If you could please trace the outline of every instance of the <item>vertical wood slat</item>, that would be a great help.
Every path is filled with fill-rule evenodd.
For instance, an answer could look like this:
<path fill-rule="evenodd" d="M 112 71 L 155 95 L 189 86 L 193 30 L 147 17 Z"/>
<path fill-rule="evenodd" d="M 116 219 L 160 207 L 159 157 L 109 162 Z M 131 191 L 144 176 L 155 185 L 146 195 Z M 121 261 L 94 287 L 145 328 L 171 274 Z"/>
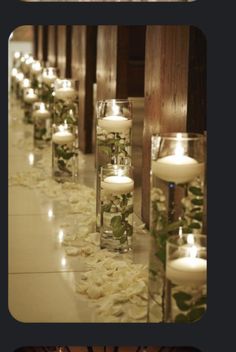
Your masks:
<path fill-rule="evenodd" d="M 68 25 L 58 25 L 57 28 L 57 49 L 58 53 L 57 58 L 57 64 L 60 71 L 61 78 L 65 77 L 70 79 L 71 75 L 71 52 L 72 44 L 71 39 L 72 31 L 72 27 Z"/>
<path fill-rule="evenodd" d="M 102 99 L 119 98 L 127 98 L 130 96 L 143 96 L 144 92 L 144 58 L 145 26 L 109 26 L 98 26 L 97 53 L 97 94 L 98 100 Z"/>
<path fill-rule="evenodd" d="M 57 45 L 58 49 L 57 62 L 60 73 L 61 78 L 65 77 L 66 73 L 66 25 L 58 25 L 57 28 L 58 33 L 57 38 Z"/>
<path fill-rule="evenodd" d="M 38 25 L 34 25 L 33 28 L 33 54 L 36 59 L 38 59 L 39 41 L 38 43 L 38 41 L 39 37 L 38 39 Z"/>
<path fill-rule="evenodd" d="M 38 59 L 44 62 L 47 62 L 48 58 L 48 26 L 40 25 L 36 27 L 38 27 L 38 56 L 37 54 Z"/>
<path fill-rule="evenodd" d="M 41 25 L 36 26 L 38 27 L 38 33 L 37 31 L 38 35 L 38 60 L 42 61 L 43 59 L 43 26 Z"/>
<path fill-rule="evenodd" d="M 148 180 L 143 184 L 142 191 L 142 217 L 145 223 L 149 225 L 150 179 L 150 163 L 151 135 L 154 133 L 179 131 L 180 132 L 186 131 L 187 121 L 188 78 L 189 42 L 189 26 L 148 26 L 146 34 L 146 55 L 145 78 L 145 112 L 143 142 L 143 180 Z"/>
<path fill-rule="evenodd" d="M 188 95 L 187 128 L 188 132 L 194 132 L 203 133 L 206 129 L 207 100 L 207 74 L 206 70 L 207 64 L 207 52 L 206 45 L 207 47 L 206 39 L 204 35 L 199 28 L 190 26 L 190 44 L 189 67 L 188 90 Z"/>
<path fill-rule="evenodd" d="M 81 26 L 73 26 L 72 35 L 72 40 L 73 44 L 72 49 L 72 78 L 79 80 L 79 142 L 80 148 L 84 153 L 88 153 L 92 152 L 93 117 L 93 84 L 96 79 L 96 42 L 97 26 Z"/>
<path fill-rule="evenodd" d="M 97 45 L 97 98 L 98 100 L 114 98 L 116 97 L 116 77 L 117 63 L 116 59 L 117 55 L 117 40 L 118 30 L 117 26 L 98 26 Z"/>
<path fill-rule="evenodd" d="M 150 159 L 151 137 L 152 133 L 173 132 L 203 132 L 206 128 L 206 41 L 204 36 L 201 31 L 194 27 L 184 26 L 148 26 L 147 30 L 146 45 L 145 93 L 145 112 L 143 146 L 143 155 L 145 155 L 143 169 L 143 177 L 147 182 L 143 183 L 142 196 L 142 218 L 147 224 L 149 223 Z"/>
<path fill-rule="evenodd" d="M 49 25 L 48 28 L 48 61 L 50 66 L 56 67 L 57 65 L 57 43 L 58 45 L 57 38 L 57 26 L 55 25 Z"/>

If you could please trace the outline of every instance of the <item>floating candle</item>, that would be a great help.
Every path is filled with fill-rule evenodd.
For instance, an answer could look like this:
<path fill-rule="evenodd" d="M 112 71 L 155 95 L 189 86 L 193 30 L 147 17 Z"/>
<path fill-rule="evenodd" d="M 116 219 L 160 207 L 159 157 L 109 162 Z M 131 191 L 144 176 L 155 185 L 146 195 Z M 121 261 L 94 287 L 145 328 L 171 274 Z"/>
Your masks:
<path fill-rule="evenodd" d="M 67 123 L 63 125 L 59 125 L 58 127 L 59 131 L 55 132 L 52 136 L 52 141 L 57 144 L 69 144 L 73 142 L 75 138 L 74 137 L 73 133 L 71 133 L 68 129 Z"/>
<path fill-rule="evenodd" d="M 181 134 L 177 134 L 177 141 L 174 155 L 170 155 L 160 158 L 155 161 L 152 161 L 152 171 L 154 175 L 165 181 L 169 182 L 173 182 L 177 184 L 184 183 L 192 181 L 195 177 L 203 174 L 204 170 L 204 163 L 200 163 L 196 160 L 184 154 L 184 149 L 181 142 Z"/>
<path fill-rule="evenodd" d="M 122 176 L 116 175 L 118 176 L 109 176 L 104 179 L 101 183 L 101 185 L 102 189 L 109 192 L 110 193 L 120 194 L 124 194 L 132 192 L 134 187 L 134 182 L 130 177 L 126 176 Z"/>
<path fill-rule="evenodd" d="M 61 86 L 56 88 L 55 91 L 55 97 L 60 100 L 72 100 L 75 98 L 76 94 L 75 89 L 71 86 L 71 82 L 68 80 L 62 80 L 61 82 L 60 80 Z"/>
<path fill-rule="evenodd" d="M 41 102 L 43 103 L 40 103 L 40 105 L 39 109 L 38 109 L 34 111 L 34 118 L 39 118 L 46 119 L 50 118 L 51 114 L 50 114 L 49 110 L 46 109 L 45 103 Z"/>
<path fill-rule="evenodd" d="M 38 98 L 36 93 L 35 95 L 34 89 L 30 88 L 26 90 L 24 97 L 24 101 L 29 104 L 30 104 L 34 103 Z"/>
<path fill-rule="evenodd" d="M 206 282 L 206 275 L 207 263 L 206 259 L 195 257 L 186 256 L 186 257 L 178 258 L 167 262 L 166 272 L 166 276 L 168 280 L 175 284 L 180 285 L 193 285 L 193 286 L 205 284 Z"/>
<path fill-rule="evenodd" d="M 98 126 L 103 129 L 109 132 L 116 132 L 121 133 L 129 129 L 132 125 L 132 121 L 125 117 L 117 115 L 110 115 L 112 116 L 107 116 L 98 120 Z"/>
<path fill-rule="evenodd" d="M 50 85 L 54 83 L 57 78 L 56 72 L 55 68 L 51 67 L 49 67 L 45 69 L 44 70 L 42 74 L 42 82 L 50 86 Z"/>

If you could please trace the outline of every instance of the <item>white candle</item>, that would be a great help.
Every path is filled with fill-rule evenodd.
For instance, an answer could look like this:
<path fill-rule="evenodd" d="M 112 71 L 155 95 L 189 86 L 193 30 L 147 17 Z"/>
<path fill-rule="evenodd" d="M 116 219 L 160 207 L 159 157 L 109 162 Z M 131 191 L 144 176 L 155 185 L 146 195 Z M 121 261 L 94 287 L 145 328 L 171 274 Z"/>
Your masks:
<path fill-rule="evenodd" d="M 38 99 L 37 95 L 35 94 L 33 89 L 29 89 L 26 93 L 25 91 L 24 100 L 25 102 L 30 104 L 34 102 Z"/>
<path fill-rule="evenodd" d="M 156 161 L 152 161 L 152 171 L 154 175 L 165 181 L 169 182 L 173 182 L 177 184 L 184 183 L 192 181 L 195 177 L 203 174 L 204 170 L 204 163 L 200 163 L 196 160 L 184 154 L 184 149 L 181 142 L 182 139 L 181 134 L 177 134 L 177 141 L 174 155 L 169 155 L 165 157 L 160 158 Z"/>
<path fill-rule="evenodd" d="M 37 118 L 46 119 L 50 118 L 50 114 L 51 115 L 49 111 L 46 108 L 44 103 L 40 103 L 40 105 L 39 109 L 34 111 L 34 117 Z"/>
<path fill-rule="evenodd" d="M 21 83 L 22 88 L 29 88 L 30 86 L 30 80 L 26 78 L 24 79 L 23 80 Z"/>
<path fill-rule="evenodd" d="M 17 68 L 13 67 L 11 72 L 11 76 L 13 77 L 17 77 L 16 76 L 18 72 Z"/>
<path fill-rule="evenodd" d="M 130 120 L 123 116 L 117 115 L 110 115 L 112 116 L 107 116 L 101 119 L 98 119 L 98 126 L 108 132 L 114 132 L 121 133 L 131 128 L 132 124 L 132 120 Z"/>
<path fill-rule="evenodd" d="M 20 82 L 24 79 L 24 74 L 22 72 L 18 72 L 16 75 L 16 79 L 19 83 Z"/>
<path fill-rule="evenodd" d="M 195 257 L 186 256 L 186 257 L 178 258 L 167 262 L 166 272 L 166 276 L 168 280 L 175 284 L 180 285 L 188 285 L 193 286 L 206 284 L 206 277 L 207 263 L 206 259 Z"/>
<path fill-rule="evenodd" d="M 71 87 L 66 87 L 64 88 L 59 88 L 55 91 L 55 95 L 57 99 L 62 100 L 67 100 L 74 99 L 75 97 L 75 90 Z"/>
<path fill-rule="evenodd" d="M 54 68 L 48 68 L 46 72 L 45 70 L 42 75 L 42 80 L 45 84 L 50 85 L 54 83 L 57 78 L 57 76 L 54 72 Z"/>
<path fill-rule="evenodd" d="M 32 63 L 31 70 L 33 73 L 37 73 L 41 72 L 42 68 L 40 61 L 35 61 Z"/>
<path fill-rule="evenodd" d="M 69 144 L 73 142 L 74 140 L 74 135 L 67 129 L 67 125 L 65 124 L 63 125 L 61 125 L 57 128 L 59 128 L 59 131 L 54 133 L 52 136 L 52 141 L 57 144 Z"/>
<path fill-rule="evenodd" d="M 132 192 L 134 187 L 134 182 L 130 177 L 126 176 L 107 176 L 101 183 L 101 185 L 102 189 L 110 193 L 120 194 L 124 194 Z"/>

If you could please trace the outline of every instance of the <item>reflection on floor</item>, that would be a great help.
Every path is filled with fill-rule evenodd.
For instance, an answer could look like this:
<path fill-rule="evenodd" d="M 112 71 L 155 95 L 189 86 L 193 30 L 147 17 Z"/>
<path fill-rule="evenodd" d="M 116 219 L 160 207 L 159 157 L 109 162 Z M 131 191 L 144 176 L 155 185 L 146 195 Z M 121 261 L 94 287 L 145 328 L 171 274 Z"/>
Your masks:
<path fill-rule="evenodd" d="M 147 270 L 149 246 L 149 238 L 136 217 L 133 253 L 118 257 L 109 252 L 99 250 L 99 235 L 94 232 L 95 210 L 95 181 L 94 160 L 92 155 L 86 156 L 80 154 L 79 158 L 80 162 L 79 183 L 77 188 L 56 183 L 51 178 L 51 151 L 50 146 L 42 151 L 37 151 L 33 148 L 32 125 L 22 124 L 22 110 L 18 102 L 12 101 L 10 108 L 9 121 L 9 301 L 10 312 L 17 320 L 25 322 L 96 322 L 100 321 L 131 322 L 147 322 Z M 119 281 L 114 275 L 119 275 Z M 104 278 L 98 282 L 98 277 Z"/>

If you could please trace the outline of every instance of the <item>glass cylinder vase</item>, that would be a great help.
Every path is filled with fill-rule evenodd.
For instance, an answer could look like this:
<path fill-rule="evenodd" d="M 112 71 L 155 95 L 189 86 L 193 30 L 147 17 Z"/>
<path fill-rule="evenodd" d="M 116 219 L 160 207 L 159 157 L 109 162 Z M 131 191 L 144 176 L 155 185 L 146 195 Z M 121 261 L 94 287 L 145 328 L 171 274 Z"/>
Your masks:
<path fill-rule="evenodd" d="M 76 134 L 75 127 L 64 122 L 63 124 L 57 125 L 54 124 L 52 128 L 52 175 L 55 180 L 59 182 L 76 182 L 78 178 L 78 151 L 76 138 L 77 138 Z"/>
<path fill-rule="evenodd" d="M 189 323 L 197 321 L 202 317 L 206 310 L 206 288 L 207 266 L 206 236 L 197 234 L 187 234 L 183 235 L 178 235 L 170 236 L 167 241 L 166 258 L 166 280 L 165 303 L 165 322 L 176 322 Z"/>
<path fill-rule="evenodd" d="M 99 188 L 100 180 L 100 171 L 102 166 L 109 164 L 116 165 L 116 164 L 123 165 L 131 165 L 131 154 L 132 120 L 132 104 L 129 100 L 111 99 L 97 102 L 96 147 L 96 158 L 97 180 L 97 192 L 96 219 L 97 231 L 99 231 L 101 225 L 100 220 L 100 186 Z"/>
<path fill-rule="evenodd" d="M 161 135 L 154 135 L 152 139 L 151 162 L 150 216 L 151 245 L 149 279 L 149 322 L 156 322 L 165 320 L 165 307 L 164 303 L 165 291 L 165 274 L 166 252 L 166 243 L 169 237 L 173 235 L 181 235 L 185 233 L 202 233 L 204 230 L 205 208 L 204 204 L 205 146 L 205 138 L 202 134 L 174 133 L 168 133 Z"/>
<path fill-rule="evenodd" d="M 32 109 L 33 103 L 35 103 L 38 99 L 37 91 L 32 88 L 26 88 L 25 87 L 23 97 L 24 95 L 24 122 L 27 123 L 33 123 Z"/>
<path fill-rule="evenodd" d="M 34 134 L 34 146 L 41 149 L 48 145 L 48 143 L 51 139 L 51 114 L 49 108 L 49 106 L 43 102 L 37 102 L 33 104 L 33 112 Z"/>
<path fill-rule="evenodd" d="M 58 70 L 54 67 L 47 67 L 43 69 L 41 77 L 41 97 L 42 101 L 50 105 L 54 103 L 54 82 L 57 80 L 58 76 Z"/>
<path fill-rule="evenodd" d="M 111 251 L 126 252 L 131 249 L 133 229 L 133 191 L 134 187 L 133 174 L 133 170 L 131 166 L 125 165 L 107 165 L 101 168 L 101 181 L 99 186 L 101 190 L 101 198 L 100 211 L 101 225 L 100 229 L 101 239 L 100 243 L 102 248 L 105 248 Z"/>

